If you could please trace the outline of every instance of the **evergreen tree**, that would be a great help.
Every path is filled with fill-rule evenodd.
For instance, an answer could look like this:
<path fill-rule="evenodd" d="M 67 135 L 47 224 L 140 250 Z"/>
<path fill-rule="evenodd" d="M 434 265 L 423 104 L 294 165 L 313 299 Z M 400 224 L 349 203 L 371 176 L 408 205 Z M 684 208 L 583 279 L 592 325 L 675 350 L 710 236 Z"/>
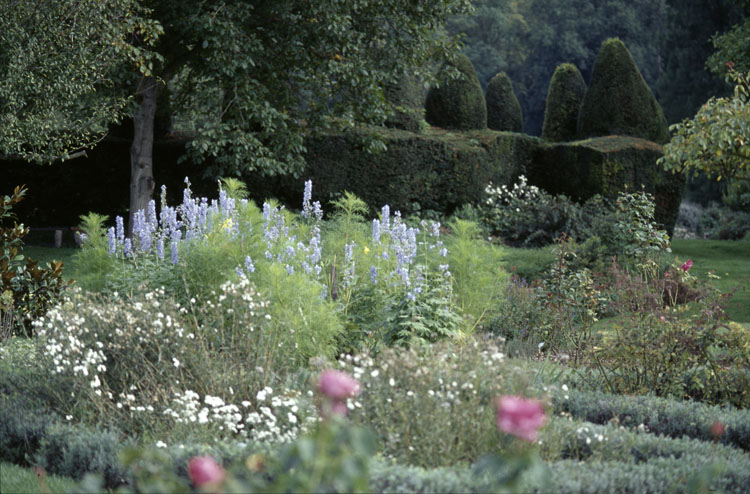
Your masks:
<path fill-rule="evenodd" d="M 571 141 L 576 139 L 578 115 L 587 89 L 585 82 L 580 72 L 575 65 L 567 63 L 558 66 L 555 71 L 551 80 L 547 96 L 546 106 L 542 131 L 542 139 L 546 141 L 557 142 Z"/>
<path fill-rule="evenodd" d="M 490 129 L 501 131 L 522 132 L 523 120 L 521 107 L 513 89 L 512 83 L 506 73 L 502 72 L 494 76 L 488 84 L 485 96 L 487 107 L 487 125 Z"/>
<path fill-rule="evenodd" d="M 487 109 L 484 95 L 473 66 L 468 58 L 464 55 L 459 55 L 454 62 L 446 62 L 441 72 L 445 74 L 453 74 L 454 78 L 446 77 L 440 86 L 431 88 L 427 95 L 425 103 L 425 119 L 432 125 L 448 129 L 462 130 L 483 129 L 487 128 Z"/>
<path fill-rule="evenodd" d="M 632 56 L 621 40 L 612 38 L 603 43 L 594 65 L 590 84 L 581 107 L 578 122 L 578 138 L 609 135 L 626 135 L 643 138 L 659 143 L 666 143 L 669 139 L 669 131 L 660 106 L 642 76 Z"/>

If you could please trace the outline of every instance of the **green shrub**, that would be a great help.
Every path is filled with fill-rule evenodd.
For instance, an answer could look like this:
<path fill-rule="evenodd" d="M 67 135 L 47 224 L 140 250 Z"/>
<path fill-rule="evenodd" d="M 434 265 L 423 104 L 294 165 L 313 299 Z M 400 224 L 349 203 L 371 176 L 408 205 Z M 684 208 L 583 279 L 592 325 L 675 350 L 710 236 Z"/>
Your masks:
<path fill-rule="evenodd" d="M 573 417 L 598 424 L 617 423 L 629 428 L 634 428 L 642 424 L 649 432 L 674 438 L 688 437 L 708 441 L 712 440 L 711 427 L 716 421 L 726 424 L 726 431 L 718 438 L 719 442 L 746 450 L 750 449 L 750 411 L 719 407 L 696 402 L 686 402 L 651 396 L 629 396 L 592 391 L 571 390 L 564 393 L 557 393 L 553 401 L 557 413 L 563 412 L 568 413 Z"/>
<path fill-rule="evenodd" d="M 91 212 L 87 215 L 80 216 L 79 228 L 83 233 L 82 249 L 74 253 L 73 264 L 77 277 L 76 281 L 78 285 L 93 292 L 100 292 L 106 289 L 108 279 L 114 270 L 116 261 L 108 252 L 105 223 L 109 217 Z"/>
<path fill-rule="evenodd" d="M 544 141 L 557 142 L 566 142 L 576 140 L 578 115 L 587 89 L 585 82 L 578 68 L 572 64 L 566 63 L 557 66 L 550 82 L 547 97 L 541 136 Z"/>
<path fill-rule="evenodd" d="M 63 291 L 70 282 L 64 283 L 62 277 L 63 262 L 59 261 L 51 261 L 48 268 L 39 267 L 38 262 L 28 258 L 24 262 L 24 257 L 21 253 L 23 238 L 30 230 L 14 221 L 11 227 L 9 221 L 16 219 L 11 209 L 25 198 L 26 188 L 16 186 L 11 196 L 0 196 L 0 340 L 13 334 L 31 335 L 31 321 L 43 314 L 59 299 Z"/>
<path fill-rule="evenodd" d="M 485 224 L 493 235 L 497 235 L 509 245 L 517 247 L 538 247 L 550 244 L 563 233 L 574 234 L 580 222 L 580 207 L 565 196 L 553 196 L 533 185 L 529 186 L 526 177 L 520 175 L 519 180 L 513 187 L 488 185 L 486 189 L 487 199 L 480 206 Z"/>
<path fill-rule="evenodd" d="M 709 487 L 729 493 L 743 493 L 750 478 L 742 468 L 713 458 L 688 456 L 680 458 L 659 458 L 647 463 L 635 463 L 628 461 L 582 462 L 574 459 L 546 463 L 548 481 L 538 476 L 527 476 L 516 492 L 533 493 L 560 492 L 570 494 L 612 492 L 637 494 L 644 492 L 696 492 L 699 485 L 707 491 Z M 428 493 L 450 493 L 454 492 L 477 493 L 492 492 L 492 486 L 487 480 L 474 477 L 469 469 L 445 468 L 427 470 L 409 466 L 391 465 L 377 461 L 372 468 L 371 487 L 374 492 Z"/>
<path fill-rule="evenodd" d="M 657 284 L 655 289 L 638 277 L 622 274 L 618 279 L 614 296 L 624 315 L 601 331 L 602 339 L 600 346 L 591 356 L 608 390 L 613 393 L 634 394 L 652 393 L 662 396 L 673 396 L 680 399 L 691 398 L 712 403 L 729 403 L 746 408 L 750 402 L 750 373 L 741 371 L 750 367 L 750 352 L 746 343 L 748 331 L 730 329 L 725 311 L 728 300 L 719 293 L 705 293 L 698 302 L 697 314 L 682 314 L 682 307 L 664 304 L 681 296 L 675 292 L 682 282 L 677 279 Z M 682 271 L 678 268 L 669 273 L 674 279 Z"/>
<path fill-rule="evenodd" d="M 150 292 L 128 299 L 76 294 L 37 323 L 44 353 L 39 356 L 49 374 L 65 378 L 72 383 L 71 393 L 59 397 L 54 406 L 58 411 L 90 424 L 115 424 L 127 434 L 137 433 L 142 437 L 201 437 L 208 441 L 237 435 L 259 440 L 288 440 L 298 433 L 307 415 L 307 407 L 297 391 L 285 387 L 293 385 L 291 373 L 301 358 L 300 352 L 313 345 L 314 336 L 295 328 L 274 326 L 267 303 L 245 277 L 236 283 L 228 282 L 207 300 L 189 300 L 189 310 L 166 297 L 163 291 Z M 262 421 L 258 412 L 267 398 L 272 404 L 265 413 L 278 416 L 277 420 Z M 319 294 L 297 292 L 296 296 L 319 300 Z"/>
<path fill-rule="evenodd" d="M 700 225 L 702 230 L 706 236 L 712 239 L 723 240 L 736 240 L 745 238 L 750 233 L 750 212 L 741 210 L 733 210 L 713 202 L 708 207 L 704 209 L 700 215 Z"/>
<path fill-rule="evenodd" d="M 339 360 L 340 369 L 352 374 L 361 383 L 362 392 L 350 405 L 352 421 L 372 428 L 378 436 L 383 455 L 400 463 L 426 467 L 470 464 L 483 455 L 509 448 L 512 442 L 497 430 L 493 401 L 495 397 L 506 394 L 537 393 L 526 389 L 533 379 L 524 369 L 506 361 L 497 341 L 492 338 L 466 336 L 462 341 L 443 341 L 427 345 L 413 345 L 409 348 L 384 349 L 373 358 L 367 355 L 345 356 Z"/>
<path fill-rule="evenodd" d="M 493 130 L 502 131 L 521 132 L 523 127 L 522 109 L 514 92 L 512 83 L 506 73 L 502 72 L 495 75 L 490 81 L 487 86 L 485 96 L 487 107 L 487 127 Z"/>
<path fill-rule="evenodd" d="M 582 104 L 578 120 L 578 137 L 582 139 L 595 136 L 624 135 L 643 138 L 661 144 L 668 142 L 670 137 L 666 120 L 659 105 L 642 76 L 634 60 L 622 41 L 616 38 L 612 38 L 603 42 L 594 64 L 590 83 Z"/>
<path fill-rule="evenodd" d="M 0 460 L 20 465 L 29 465 L 47 431 L 50 426 L 59 422 L 59 417 L 54 413 L 36 408 L 35 403 L 30 403 L 28 399 L 16 397 L 12 398 L 1 395 L 0 400 Z"/>
<path fill-rule="evenodd" d="M 450 69 L 458 72 L 455 79 L 444 80 L 440 87 L 431 88 L 427 94 L 425 104 L 425 118 L 429 124 L 446 129 L 464 130 L 481 129 L 487 128 L 487 109 L 485 99 L 474 68 L 469 59 L 465 55 L 461 54 L 456 57 L 455 61 L 446 63 L 443 69 L 444 74 Z"/>
<path fill-rule="evenodd" d="M 34 456 L 35 463 L 51 473 L 79 480 L 87 473 L 98 473 L 102 475 L 107 488 L 112 488 L 126 483 L 127 473 L 119 459 L 118 454 L 122 444 L 117 433 L 109 431 L 89 430 L 83 427 L 64 424 L 54 424 L 46 429 L 38 450 Z"/>
<path fill-rule="evenodd" d="M 481 329 L 487 326 L 502 305 L 504 293 L 503 288 L 509 274 L 503 269 L 505 249 L 491 244 L 485 241 L 478 223 L 455 218 L 447 224 L 453 234 L 446 237 L 446 246 L 448 250 L 447 263 L 453 276 L 453 289 L 456 304 L 462 314 L 467 318 L 471 329 Z"/>

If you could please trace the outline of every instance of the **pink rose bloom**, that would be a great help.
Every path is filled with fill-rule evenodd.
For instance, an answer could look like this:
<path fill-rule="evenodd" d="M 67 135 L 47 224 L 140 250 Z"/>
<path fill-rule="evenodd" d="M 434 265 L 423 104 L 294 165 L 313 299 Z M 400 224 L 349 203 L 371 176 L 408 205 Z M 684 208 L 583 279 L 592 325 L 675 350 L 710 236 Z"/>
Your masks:
<path fill-rule="evenodd" d="M 222 482 L 225 475 L 223 468 L 210 456 L 204 456 L 200 457 L 195 457 L 190 460 L 188 464 L 188 473 L 190 478 L 196 486 L 202 486 L 208 484 L 218 484 Z"/>
<path fill-rule="evenodd" d="M 686 272 L 691 268 L 693 264 L 692 260 L 687 260 L 681 267 L 681 269 Z"/>
<path fill-rule="evenodd" d="M 727 425 L 720 421 L 715 421 L 712 425 L 710 429 L 711 434 L 715 439 L 719 439 L 724 433 Z"/>
<path fill-rule="evenodd" d="M 360 386 L 358 382 L 348 374 L 338 371 L 329 369 L 324 371 L 320 377 L 318 385 L 319 390 L 327 397 L 335 401 L 341 401 L 357 395 L 360 390 Z"/>
<path fill-rule="evenodd" d="M 541 402 L 533 399 L 527 399 L 516 396 L 504 396 L 496 399 L 496 411 L 497 425 L 499 429 L 505 432 L 527 441 L 532 442 L 536 441 L 538 436 L 538 429 L 546 422 L 546 417 Z"/>

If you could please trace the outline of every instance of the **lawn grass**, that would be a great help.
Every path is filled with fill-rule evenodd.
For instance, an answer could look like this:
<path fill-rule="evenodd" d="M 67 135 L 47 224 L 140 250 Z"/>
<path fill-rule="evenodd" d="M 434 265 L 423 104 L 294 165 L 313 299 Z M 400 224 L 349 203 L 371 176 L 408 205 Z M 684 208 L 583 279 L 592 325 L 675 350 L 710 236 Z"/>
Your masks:
<path fill-rule="evenodd" d="M 750 269 L 750 242 L 744 241 L 725 241 L 694 239 L 673 239 L 672 244 L 672 250 L 677 259 L 681 261 L 692 259 L 693 263 L 690 273 L 702 280 L 707 279 L 707 274 L 712 271 L 721 278 L 711 282 L 725 294 L 737 288 L 727 310 L 732 320 L 744 324 L 750 324 Z"/>
<path fill-rule="evenodd" d="M 45 475 L 43 480 L 39 478 L 32 468 L 25 468 L 4 462 L 0 463 L 0 491 L 4 494 L 26 494 L 59 493 L 73 492 L 77 482 L 69 478 L 50 475 Z"/>
<path fill-rule="evenodd" d="M 57 248 L 25 245 L 22 250 L 23 255 L 32 259 L 41 261 L 39 265 L 46 265 L 47 261 L 58 260 L 63 261 L 63 277 L 67 280 L 76 278 L 72 260 L 74 255 L 79 249 L 75 247 L 65 247 Z"/>

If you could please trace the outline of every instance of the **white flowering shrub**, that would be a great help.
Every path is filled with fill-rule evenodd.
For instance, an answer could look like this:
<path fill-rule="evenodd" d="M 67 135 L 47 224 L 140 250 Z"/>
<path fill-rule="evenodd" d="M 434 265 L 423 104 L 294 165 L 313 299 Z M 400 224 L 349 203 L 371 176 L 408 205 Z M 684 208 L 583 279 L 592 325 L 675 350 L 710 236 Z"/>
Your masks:
<path fill-rule="evenodd" d="M 537 247 L 550 244 L 563 233 L 573 236 L 577 233 L 577 227 L 581 220 L 581 208 L 565 196 L 553 196 L 535 186 L 529 185 L 525 176 L 521 175 L 514 186 L 496 186 L 491 183 L 485 188 L 486 196 L 484 204 L 480 204 L 480 210 L 485 225 L 493 236 L 497 236 L 512 246 Z"/>
<path fill-rule="evenodd" d="M 235 282 L 226 282 L 212 300 L 189 300 L 194 307 L 183 307 L 159 289 L 128 299 L 71 292 L 67 299 L 34 324 L 43 349 L 41 359 L 51 375 L 66 377 L 73 383 L 71 396 L 61 396 L 57 408 L 63 414 L 93 422 L 115 424 L 122 430 L 139 434 L 201 436 L 210 440 L 226 437 L 244 437 L 271 442 L 287 441 L 295 437 L 307 419 L 306 407 L 294 392 L 285 390 L 275 397 L 268 391 L 287 370 L 294 351 L 294 340 L 282 337 L 270 329 L 269 302 L 262 298 L 245 277 Z M 260 413 L 266 418 L 259 422 Z"/>
<path fill-rule="evenodd" d="M 369 425 L 378 434 L 384 455 L 402 463 L 426 467 L 453 466 L 470 463 L 488 452 L 497 451 L 504 446 L 503 437 L 497 430 L 493 402 L 495 397 L 506 394 L 536 393 L 526 389 L 531 380 L 525 370 L 507 361 L 499 340 L 472 337 L 462 342 L 445 341 L 427 345 L 412 345 L 409 349 L 399 348 L 385 349 L 374 358 L 366 354 L 354 356 L 346 355 L 339 359 L 338 365 L 340 369 L 353 375 L 362 385 L 362 391 L 357 398 L 347 400 L 353 422 Z"/>

